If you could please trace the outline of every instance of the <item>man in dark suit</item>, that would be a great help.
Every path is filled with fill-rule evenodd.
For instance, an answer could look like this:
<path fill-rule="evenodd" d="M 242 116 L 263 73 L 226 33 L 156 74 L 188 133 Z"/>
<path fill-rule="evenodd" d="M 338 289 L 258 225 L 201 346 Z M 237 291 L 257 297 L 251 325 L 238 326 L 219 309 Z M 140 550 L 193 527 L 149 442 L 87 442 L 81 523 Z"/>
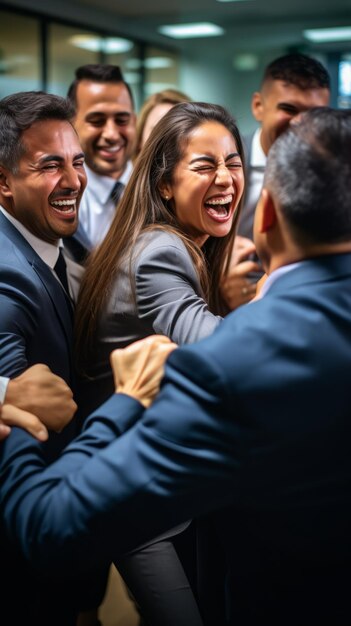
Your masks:
<path fill-rule="evenodd" d="M 252 240 L 255 209 L 261 192 L 268 153 L 275 140 L 305 111 L 317 106 L 327 106 L 330 98 L 330 78 L 326 69 L 318 60 L 300 53 L 291 53 L 273 60 L 265 69 L 259 91 L 253 93 L 251 105 L 252 115 L 260 125 L 253 134 L 243 138 L 246 150 L 245 179 L 245 189 L 242 209 L 238 225 L 232 271 L 222 286 L 223 293 L 231 309 L 239 305 L 250 301 L 255 295 L 256 282 L 263 274 L 262 267 L 255 265 L 258 260 Z"/>
<path fill-rule="evenodd" d="M 259 299 L 230 314 L 207 340 L 176 349 L 168 359 L 160 393 L 151 407 L 143 411 L 155 394 L 153 363 L 159 366 L 158 355 L 150 349 L 158 340 L 160 353 L 173 348 L 166 338 L 148 338 L 139 347 L 135 344 L 113 354 L 118 392 L 88 418 L 84 431 L 59 460 L 47 468 L 40 455 L 40 443 L 29 441 L 29 435 L 17 429 L 2 443 L 1 464 L 4 477 L 1 492 L 2 513 L 7 530 L 35 566 L 47 572 L 84 572 L 183 520 L 212 511 L 226 549 L 227 565 L 227 625 L 244 626 L 315 624 L 350 625 L 349 591 L 351 564 L 351 457 L 350 453 L 351 267 L 350 179 L 351 175 L 351 112 L 319 108 L 309 112 L 276 141 L 269 154 L 263 191 L 255 216 L 255 242 L 268 277 Z"/>
<path fill-rule="evenodd" d="M 84 155 L 72 122 L 73 108 L 65 99 L 40 92 L 24 92 L 9 96 L 0 101 L 0 375 L 11 378 L 16 377 L 30 366 L 39 363 L 47 366 L 74 389 L 73 346 L 73 313 L 72 294 L 68 280 L 63 251 L 63 239 L 71 237 L 77 228 L 79 203 L 86 185 L 86 176 L 84 168 Z M 5 543 L 9 581 L 11 567 L 16 584 L 19 601 L 16 606 L 17 611 L 27 610 L 26 620 L 36 623 L 52 623 L 55 612 L 52 591 L 49 587 L 39 600 L 36 586 L 40 587 L 39 579 L 34 583 L 16 551 L 2 531 L 2 539 Z M 41 450 L 48 462 L 52 462 L 64 447 L 79 431 L 76 417 L 65 428 L 52 434 Z M 68 624 L 77 614 L 76 598 L 83 592 L 78 589 L 63 591 L 56 614 Z M 12 619 L 16 622 L 14 608 L 7 604 Z M 93 595 L 84 597 L 89 604 Z M 18 615 L 17 624 L 22 621 Z"/>

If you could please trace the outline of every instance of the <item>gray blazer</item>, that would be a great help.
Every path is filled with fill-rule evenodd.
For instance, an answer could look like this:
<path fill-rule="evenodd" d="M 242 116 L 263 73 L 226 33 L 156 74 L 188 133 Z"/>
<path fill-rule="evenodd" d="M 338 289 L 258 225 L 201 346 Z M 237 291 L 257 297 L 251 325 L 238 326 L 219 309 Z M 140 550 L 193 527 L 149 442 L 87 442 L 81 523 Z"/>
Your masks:
<path fill-rule="evenodd" d="M 90 362 L 85 365 L 91 380 L 83 384 L 80 405 L 84 405 L 83 413 L 89 413 L 107 399 L 113 391 L 113 379 L 109 359 L 112 349 L 124 347 L 135 341 L 152 334 L 162 334 L 179 344 L 192 343 L 211 334 L 221 321 L 221 317 L 215 315 L 210 312 L 204 298 L 196 271 L 185 245 L 177 235 L 160 229 L 142 234 L 138 240 L 131 258 L 123 264 L 114 284 L 109 301 L 99 323 L 97 347 Z M 132 283 L 134 283 L 135 293 L 133 293 Z"/>

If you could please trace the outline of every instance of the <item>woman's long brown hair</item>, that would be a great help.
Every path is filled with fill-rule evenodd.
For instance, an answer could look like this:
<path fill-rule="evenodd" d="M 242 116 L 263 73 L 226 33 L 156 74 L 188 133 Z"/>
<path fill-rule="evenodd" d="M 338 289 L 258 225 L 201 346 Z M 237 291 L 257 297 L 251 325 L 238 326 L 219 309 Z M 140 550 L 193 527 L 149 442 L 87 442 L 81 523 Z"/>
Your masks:
<path fill-rule="evenodd" d="M 192 102 L 175 105 L 156 125 L 140 154 L 106 237 L 89 258 L 81 286 L 76 311 L 75 338 L 77 360 L 82 370 L 94 346 L 99 319 L 105 307 L 116 276 L 123 260 L 131 260 L 136 241 L 141 233 L 154 228 L 175 232 L 183 241 L 194 263 L 209 309 L 215 314 L 225 314 L 227 310 L 219 292 L 220 279 L 228 270 L 230 253 L 233 246 L 236 225 L 240 210 L 239 205 L 230 232 L 225 237 L 219 238 L 209 237 L 202 249 L 185 234 L 178 222 L 170 202 L 166 202 L 161 196 L 159 189 L 161 182 L 170 184 L 175 168 L 182 157 L 187 140 L 194 129 L 208 121 L 215 121 L 227 128 L 234 138 L 240 157 L 244 159 L 242 141 L 234 119 L 227 110 L 218 105 Z M 135 287 L 131 279 L 131 289 L 133 293 Z"/>

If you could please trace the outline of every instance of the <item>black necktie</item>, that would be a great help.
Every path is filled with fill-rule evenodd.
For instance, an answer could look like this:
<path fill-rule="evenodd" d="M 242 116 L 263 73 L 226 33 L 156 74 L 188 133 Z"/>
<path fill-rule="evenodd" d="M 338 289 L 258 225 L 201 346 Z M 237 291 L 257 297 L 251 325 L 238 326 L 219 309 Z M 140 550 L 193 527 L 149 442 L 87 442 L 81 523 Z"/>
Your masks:
<path fill-rule="evenodd" d="M 54 267 L 54 270 L 62 285 L 65 290 L 67 295 L 69 295 L 69 290 L 67 277 L 66 264 L 61 248 L 59 248 L 59 255 L 56 263 Z"/>
<path fill-rule="evenodd" d="M 112 199 L 116 205 L 117 205 L 123 192 L 125 185 L 122 183 L 118 181 L 117 181 L 114 186 L 110 194 Z"/>

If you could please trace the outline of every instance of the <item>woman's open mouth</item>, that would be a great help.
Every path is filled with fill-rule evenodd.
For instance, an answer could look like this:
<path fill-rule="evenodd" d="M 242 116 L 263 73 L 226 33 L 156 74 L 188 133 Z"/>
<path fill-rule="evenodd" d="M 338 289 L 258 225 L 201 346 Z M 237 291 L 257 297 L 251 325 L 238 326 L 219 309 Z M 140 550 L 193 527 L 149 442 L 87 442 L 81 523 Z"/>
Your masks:
<path fill-rule="evenodd" d="M 207 200 L 204 204 L 206 211 L 211 218 L 217 221 L 225 221 L 231 217 L 232 213 L 231 209 L 233 201 L 233 194 L 228 194 L 227 196 L 219 197 Z"/>

